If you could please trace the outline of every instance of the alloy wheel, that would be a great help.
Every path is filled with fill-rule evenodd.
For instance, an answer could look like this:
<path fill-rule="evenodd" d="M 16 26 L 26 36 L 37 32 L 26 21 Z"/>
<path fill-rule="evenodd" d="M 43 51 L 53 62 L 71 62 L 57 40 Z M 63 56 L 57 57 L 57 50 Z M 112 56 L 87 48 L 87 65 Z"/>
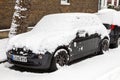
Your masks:
<path fill-rule="evenodd" d="M 104 39 L 102 42 L 102 51 L 107 51 L 109 48 L 109 43 L 108 39 Z"/>
<path fill-rule="evenodd" d="M 119 36 L 117 43 L 119 47 L 120 45 L 120 37 Z"/>
<path fill-rule="evenodd" d="M 54 56 L 55 60 L 55 62 L 57 69 L 58 69 L 66 65 L 69 59 L 68 54 L 68 53 L 65 49 L 62 49 L 58 50 Z"/>

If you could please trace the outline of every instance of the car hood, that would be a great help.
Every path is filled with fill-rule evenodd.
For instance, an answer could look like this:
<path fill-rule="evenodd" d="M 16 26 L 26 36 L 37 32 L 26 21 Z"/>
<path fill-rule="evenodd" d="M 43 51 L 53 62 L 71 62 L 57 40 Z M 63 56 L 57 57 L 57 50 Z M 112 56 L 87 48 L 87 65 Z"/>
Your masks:
<path fill-rule="evenodd" d="M 50 32 L 46 34 L 47 33 L 41 33 L 37 34 L 39 33 L 34 33 L 34 34 L 31 32 L 24 33 L 16 36 L 10 39 L 9 42 L 7 49 L 7 50 L 11 50 L 13 47 L 13 46 L 17 48 L 21 48 L 26 47 L 28 49 L 33 51 L 33 53 L 39 54 L 43 54 L 47 51 L 51 53 L 55 51 L 55 50 L 58 46 L 69 45 L 70 42 L 74 39 L 76 35 L 74 34 L 76 34 L 75 31 L 71 32 L 67 31 L 66 32 L 60 31 L 58 32 L 57 33 L 57 34 L 53 32 Z"/>

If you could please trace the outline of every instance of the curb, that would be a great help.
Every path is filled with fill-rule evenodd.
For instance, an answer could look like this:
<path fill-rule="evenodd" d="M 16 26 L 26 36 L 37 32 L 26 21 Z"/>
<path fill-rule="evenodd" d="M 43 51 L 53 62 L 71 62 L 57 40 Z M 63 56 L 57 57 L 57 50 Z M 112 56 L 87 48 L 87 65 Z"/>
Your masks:
<path fill-rule="evenodd" d="M 3 63 L 7 62 L 7 60 L 3 60 L 5 61 L 0 61 L 0 64 Z"/>

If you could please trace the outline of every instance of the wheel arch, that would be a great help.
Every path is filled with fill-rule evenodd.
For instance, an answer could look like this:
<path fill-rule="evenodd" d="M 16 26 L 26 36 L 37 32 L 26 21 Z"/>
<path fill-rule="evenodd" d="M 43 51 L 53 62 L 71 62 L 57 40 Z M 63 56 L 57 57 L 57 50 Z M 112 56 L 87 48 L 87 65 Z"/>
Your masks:
<path fill-rule="evenodd" d="M 56 52 L 60 49 L 65 49 L 68 53 L 69 57 L 70 56 L 68 47 L 66 46 L 60 46 L 56 48 L 52 56 L 50 68 L 48 68 L 52 71 L 54 71 L 58 69 L 55 67 L 55 63 L 54 56 Z"/>
<path fill-rule="evenodd" d="M 110 38 L 108 36 L 104 36 L 106 37 L 102 38 L 99 44 L 99 49 L 100 49 L 99 53 L 102 54 L 103 54 L 102 48 L 102 44 L 103 40 L 107 39 L 108 41 L 108 46 L 110 46 Z M 109 51 L 109 48 L 108 49 Z"/>
<path fill-rule="evenodd" d="M 101 46 L 101 44 L 104 39 L 108 39 L 109 41 L 110 42 L 110 38 L 107 36 L 103 37 L 100 41 L 99 46 Z M 109 42 L 109 46 L 110 44 Z"/>
<path fill-rule="evenodd" d="M 53 56 L 54 56 L 57 50 L 61 49 L 65 49 L 68 53 L 69 56 L 70 54 L 70 49 L 69 51 L 68 46 L 61 46 L 57 47 L 53 54 Z"/>
<path fill-rule="evenodd" d="M 101 40 L 106 39 L 110 40 L 108 36 L 106 36 Z"/>

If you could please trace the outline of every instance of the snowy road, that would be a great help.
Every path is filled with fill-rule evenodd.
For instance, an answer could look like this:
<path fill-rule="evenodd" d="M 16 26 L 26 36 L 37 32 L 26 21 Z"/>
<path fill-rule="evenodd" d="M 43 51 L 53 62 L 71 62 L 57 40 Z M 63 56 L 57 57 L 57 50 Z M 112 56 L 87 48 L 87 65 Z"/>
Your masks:
<path fill-rule="evenodd" d="M 57 71 L 50 73 L 42 73 L 26 72 L 27 71 L 23 72 L 18 71 L 11 69 L 10 69 L 6 66 L 8 66 L 7 63 L 4 63 L 0 64 L 0 79 L 3 80 L 9 80 L 7 79 L 12 80 L 120 80 L 120 46 L 119 48 L 108 50 L 110 51 L 105 53 L 105 54 L 93 57 L 82 61 L 74 64 L 70 66 L 67 66 Z"/>

